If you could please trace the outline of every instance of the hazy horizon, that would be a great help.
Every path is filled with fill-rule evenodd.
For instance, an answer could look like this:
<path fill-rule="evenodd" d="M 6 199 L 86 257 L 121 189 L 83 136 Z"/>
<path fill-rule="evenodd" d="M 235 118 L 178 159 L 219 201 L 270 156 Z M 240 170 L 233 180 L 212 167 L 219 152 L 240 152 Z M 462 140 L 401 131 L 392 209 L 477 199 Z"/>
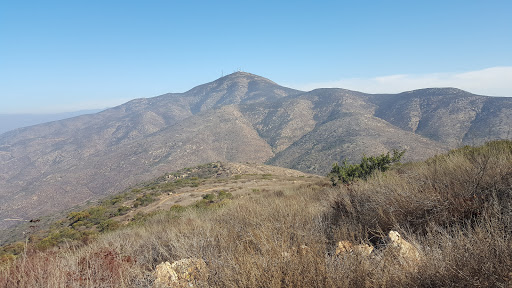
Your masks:
<path fill-rule="evenodd" d="M 19 128 L 26 127 L 49 122 L 60 120 L 82 115 L 96 113 L 101 111 L 105 109 L 93 109 L 91 110 L 85 110 L 73 111 L 57 113 L 35 114 L 0 114 L 0 134 Z"/>

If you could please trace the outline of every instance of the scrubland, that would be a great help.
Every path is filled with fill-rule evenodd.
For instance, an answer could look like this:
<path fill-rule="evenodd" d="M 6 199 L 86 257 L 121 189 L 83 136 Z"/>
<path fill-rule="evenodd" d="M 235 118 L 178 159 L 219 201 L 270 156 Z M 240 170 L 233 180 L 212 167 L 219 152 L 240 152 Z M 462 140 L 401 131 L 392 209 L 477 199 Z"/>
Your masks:
<path fill-rule="evenodd" d="M 464 147 L 419 163 L 408 163 L 396 166 L 384 173 L 375 173 L 365 181 L 359 180 L 335 187 L 311 184 L 295 189 L 255 191 L 249 195 L 214 202 L 210 205 L 173 206 L 120 229 L 102 234 L 87 244 L 72 242 L 43 250 L 31 249 L 29 242 L 23 253 L 14 260 L 5 261 L 0 267 L 0 287 L 152 287 L 154 280 L 152 274 L 156 265 L 164 261 L 174 261 L 188 257 L 203 258 L 207 265 L 208 277 L 195 284 L 200 287 L 482 287 L 512 287 L 512 141 L 494 141 L 480 147 Z M 387 233 L 392 230 L 397 231 L 418 250 L 421 257 L 415 261 L 406 261 L 392 249 L 388 249 Z M 374 246 L 374 250 L 368 257 L 353 252 L 336 255 L 336 244 L 342 240 Z"/>

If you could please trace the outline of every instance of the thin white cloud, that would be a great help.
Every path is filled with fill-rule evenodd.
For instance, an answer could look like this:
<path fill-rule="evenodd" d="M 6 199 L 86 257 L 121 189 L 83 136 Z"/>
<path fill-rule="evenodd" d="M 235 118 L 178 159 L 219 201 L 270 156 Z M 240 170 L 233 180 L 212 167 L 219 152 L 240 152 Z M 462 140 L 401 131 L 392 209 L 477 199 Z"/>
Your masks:
<path fill-rule="evenodd" d="M 301 90 L 308 91 L 318 88 L 341 88 L 370 93 L 396 93 L 423 88 L 438 87 L 455 87 L 476 94 L 494 96 L 503 96 L 512 97 L 512 67 L 507 66 L 503 67 L 494 67 L 481 70 L 458 73 L 405 74 L 393 75 L 369 78 L 351 78 L 341 79 L 337 81 L 291 85 L 288 86 Z"/>

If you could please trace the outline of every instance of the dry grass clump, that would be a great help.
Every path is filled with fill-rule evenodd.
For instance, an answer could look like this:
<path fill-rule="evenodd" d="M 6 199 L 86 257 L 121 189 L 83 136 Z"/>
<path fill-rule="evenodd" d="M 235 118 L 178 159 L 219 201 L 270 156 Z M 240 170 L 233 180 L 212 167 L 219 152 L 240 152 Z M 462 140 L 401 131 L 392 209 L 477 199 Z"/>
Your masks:
<path fill-rule="evenodd" d="M 495 141 L 480 147 L 466 147 L 433 158 L 423 163 L 408 164 L 385 174 L 376 174 L 370 181 L 357 183 L 343 188 L 333 204 L 333 210 L 327 215 L 328 229 L 327 234 L 332 246 L 336 240 L 342 238 L 351 240 L 366 239 L 381 247 L 386 244 L 383 236 L 392 229 L 400 231 L 421 250 L 424 257 L 414 274 L 407 277 L 399 277 L 393 280 L 395 284 L 436 287 L 443 286 L 506 286 L 511 284 L 512 258 L 512 141 Z"/>
<path fill-rule="evenodd" d="M 0 287 L 151 287 L 154 281 L 152 273 L 158 263 L 188 258 L 200 258 L 205 261 L 209 272 L 208 278 L 197 284 L 201 287 L 434 287 L 459 286 L 510 287 L 512 283 L 512 164 L 512 141 L 491 142 L 480 148 L 463 148 L 422 163 L 408 164 L 383 174 L 377 173 L 367 181 L 360 181 L 347 186 L 328 188 L 313 186 L 294 190 L 254 192 L 249 196 L 234 199 L 215 206 L 197 206 L 161 212 L 133 226 L 99 236 L 97 240 L 83 247 L 62 247 L 44 252 L 31 252 L 15 261 L 13 265 L 0 268 Z M 387 234 L 391 229 L 399 231 L 405 240 L 418 250 L 420 257 L 412 260 L 404 259 L 398 250 L 388 246 Z M 376 249 L 369 255 L 352 252 L 335 255 L 337 241 L 349 241 L 355 244 L 372 244 Z"/>
<path fill-rule="evenodd" d="M 379 228 L 387 230 L 398 226 L 416 232 L 424 234 L 429 225 L 448 227 L 455 224 L 478 219 L 484 211 L 492 210 L 496 201 L 501 208 L 506 209 L 510 203 L 510 189 L 512 185 L 512 142 L 508 141 L 492 142 L 479 148 L 466 147 L 453 151 L 446 155 L 437 156 L 422 163 L 407 164 L 386 174 L 378 173 L 369 181 L 345 186 L 335 203 L 332 217 L 341 225 L 345 220 L 363 225 L 369 229 Z"/>
<path fill-rule="evenodd" d="M 190 210 L 176 217 L 161 216 L 150 219 L 141 229 L 140 235 L 148 235 L 137 249 L 137 261 L 150 269 L 157 263 L 170 259 L 174 260 L 190 257 L 204 258 L 211 272 L 208 285 L 218 287 L 267 287 L 296 286 L 300 283 L 322 286 L 322 283 L 312 284 L 320 280 L 306 276 L 312 271 L 325 270 L 323 257 L 316 257 L 325 251 L 325 242 L 318 222 L 322 209 L 317 192 L 309 188 L 304 188 L 299 191 L 261 194 L 240 199 L 225 207 L 216 211 Z"/>
<path fill-rule="evenodd" d="M 210 208 L 190 208 L 183 211 L 162 212 L 133 227 L 105 234 L 89 245 L 75 249 L 62 249 L 58 251 L 38 252 L 18 261 L 10 268 L 0 273 L 0 287 L 150 287 L 154 280 L 151 275 L 156 265 L 164 261 L 174 261 L 188 257 L 203 258 L 206 262 L 211 275 L 204 286 L 227 287 L 273 287 L 290 286 L 297 287 L 304 285 L 311 287 L 326 285 L 326 279 L 311 277 L 319 273 L 326 274 L 325 259 L 325 240 L 320 216 L 324 211 L 318 187 L 305 187 L 296 191 L 270 191 L 234 200 L 222 207 Z"/>

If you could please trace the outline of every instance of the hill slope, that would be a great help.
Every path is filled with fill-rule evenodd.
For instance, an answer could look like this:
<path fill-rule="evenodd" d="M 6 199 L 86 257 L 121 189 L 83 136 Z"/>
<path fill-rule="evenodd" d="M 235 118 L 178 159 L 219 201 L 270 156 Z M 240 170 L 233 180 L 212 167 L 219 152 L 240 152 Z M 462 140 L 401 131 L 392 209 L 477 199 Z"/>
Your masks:
<path fill-rule="evenodd" d="M 136 220 L 137 215 L 169 210 L 173 205 L 187 206 L 193 205 L 206 194 L 229 193 L 229 197 L 242 197 L 261 191 L 280 191 L 310 185 L 330 185 L 325 177 L 309 174 L 298 171 L 280 167 L 259 164 L 243 163 L 215 162 L 184 168 L 172 173 L 164 173 L 148 181 L 138 183 L 114 195 L 76 207 L 52 214 L 32 222 L 27 221 L 0 234 L 0 246 L 18 241 L 25 241 L 28 234 L 33 241 L 40 242 L 37 246 L 57 245 L 61 239 L 56 239 L 57 231 L 72 227 L 74 232 L 86 238 L 101 231 L 99 226 L 113 220 L 121 224 L 128 224 Z M 76 225 L 70 221 L 68 215 L 76 212 L 94 215 L 83 222 Z M 39 241 L 48 237 L 53 239 L 44 244 Z M 0 265 L 1 263 L 2 249 L 0 249 Z M 63 220 L 66 224 L 62 225 Z"/>
<path fill-rule="evenodd" d="M 480 147 L 463 147 L 421 162 L 396 166 L 385 172 L 377 172 L 365 180 L 357 179 L 349 185 L 331 186 L 326 177 L 311 176 L 281 168 L 253 165 L 214 163 L 165 175 L 128 192 L 106 200 L 101 205 L 71 214 L 41 235 L 31 234 L 30 240 L 0 247 L 0 287 L 153 287 L 160 282 L 166 287 L 489 287 L 511 287 L 512 278 L 512 141 L 494 141 Z"/>
<path fill-rule="evenodd" d="M 455 147 L 462 145 L 472 145 L 481 144 L 492 139 L 509 139 L 512 135 L 510 122 L 512 118 L 512 102 L 510 98 L 498 97 L 488 97 L 476 95 L 454 88 L 430 88 L 401 93 L 396 95 L 388 95 L 374 96 L 372 101 L 380 106 L 374 115 L 404 130 L 410 131 L 433 140 Z"/>

